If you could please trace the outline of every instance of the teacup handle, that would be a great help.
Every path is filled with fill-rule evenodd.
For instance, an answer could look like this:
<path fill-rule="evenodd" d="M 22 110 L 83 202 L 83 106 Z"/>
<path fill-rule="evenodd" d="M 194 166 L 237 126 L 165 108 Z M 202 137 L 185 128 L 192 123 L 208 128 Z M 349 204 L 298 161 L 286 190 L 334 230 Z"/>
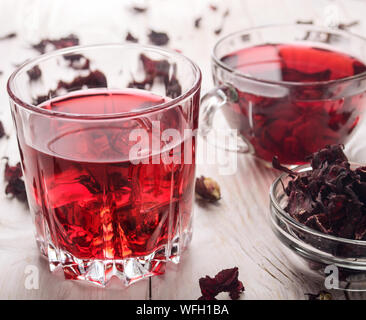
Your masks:
<path fill-rule="evenodd" d="M 238 136 L 238 134 L 231 131 L 229 132 L 232 137 L 234 134 L 237 142 L 236 147 L 224 146 L 220 145 L 217 140 L 211 139 L 209 137 L 209 133 L 217 130 L 213 127 L 213 123 L 216 112 L 221 108 L 227 104 L 229 98 L 225 92 L 231 92 L 236 95 L 236 90 L 228 85 L 222 85 L 211 90 L 202 97 L 201 102 L 201 123 L 200 132 L 203 137 L 211 144 L 219 148 L 227 151 L 245 153 L 250 153 L 250 148 L 247 142 L 244 141 L 242 137 Z M 217 136 L 217 132 L 214 136 Z"/>

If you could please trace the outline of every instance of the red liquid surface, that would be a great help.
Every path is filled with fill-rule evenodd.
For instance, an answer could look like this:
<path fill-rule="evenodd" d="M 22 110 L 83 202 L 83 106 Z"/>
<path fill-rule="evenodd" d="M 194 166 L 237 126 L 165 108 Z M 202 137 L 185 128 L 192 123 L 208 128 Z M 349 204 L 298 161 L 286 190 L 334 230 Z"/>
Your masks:
<path fill-rule="evenodd" d="M 186 141 L 182 140 L 173 147 L 162 144 L 162 151 L 157 153 L 146 150 L 146 154 L 139 159 L 129 159 L 129 152 L 136 141 L 130 141 L 129 134 L 134 129 L 144 129 L 149 140 L 161 141 L 159 137 L 154 137 L 150 120 L 142 115 L 139 119 L 109 121 L 105 120 L 83 121 L 63 121 L 55 117 L 50 120 L 37 115 L 29 120 L 31 129 L 36 128 L 37 135 L 31 139 L 32 146 L 20 141 L 30 206 L 35 214 L 37 233 L 45 238 L 43 221 L 46 221 L 54 245 L 80 259 L 121 259 L 147 255 L 167 244 L 169 237 L 174 237 L 180 227 L 182 231 L 189 228 L 191 213 L 195 169 L 194 158 L 194 140 L 187 150 Z M 62 100 L 55 100 L 42 107 L 66 113 L 93 114 L 106 114 L 136 110 L 159 104 L 164 98 L 138 90 L 126 92 L 87 92 L 70 96 Z M 182 129 L 188 125 L 186 118 L 179 106 L 157 115 L 162 131 L 167 128 Z M 192 163 L 184 164 L 184 152 L 192 152 Z M 176 160 L 169 165 L 160 160 L 163 155 Z M 145 161 L 136 165 L 135 160 Z"/>
<path fill-rule="evenodd" d="M 364 91 L 358 90 L 359 82 L 355 81 L 330 85 L 309 85 L 305 87 L 282 87 L 261 86 L 257 84 L 245 85 L 238 85 L 228 108 L 224 108 L 225 116 L 232 127 L 237 129 L 240 133 L 253 147 L 255 155 L 271 163 L 273 156 L 278 156 L 280 161 L 285 164 L 303 164 L 307 156 L 328 144 L 345 143 L 359 122 L 366 104 Z M 278 44 L 280 45 L 265 45 L 242 49 L 224 57 L 222 61 L 234 69 L 258 79 L 270 81 L 283 81 L 299 83 L 321 82 L 345 78 L 366 72 L 366 67 L 361 61 L 342 53 L 306 46 Z M 336 93 L 339 97 L 333 98 Z"/>

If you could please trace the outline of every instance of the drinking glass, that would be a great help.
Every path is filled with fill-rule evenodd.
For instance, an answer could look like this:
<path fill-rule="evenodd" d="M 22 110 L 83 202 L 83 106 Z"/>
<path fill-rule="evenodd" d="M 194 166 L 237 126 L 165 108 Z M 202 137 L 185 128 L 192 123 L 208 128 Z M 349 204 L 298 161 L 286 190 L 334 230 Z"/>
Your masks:
<path fill-rule="evenodd" d="M 35 227 L 36 240 L 41 253 L 48 259 L 51 271 L 62 268 L 67 279 L 77 279 L 103 286 L 115 275 L 127 285 L 149 276 L 162 274 L 168 261 L 178 263 L 182 253 L 192 238 L 192 201 L 194 195 L 196 132 L 198 126 L 201 74 L 199 68 L 187 58 L 176 52 L 148 46 L 112 44 L 69 48 L 48 53 L 25 63 L 11 75 L 8 85 L 12 115 L 16 129 L 29 206 Z"/>
<path fill-rule="evenodd" d="M 307 24 L 295 25 L 275 25 L 252 28 L 227 35 L 218 41 L 213 51 L 212 60 L 212 73 L 216 87 L 204 96 L 202 100 L 201 132 L 212 144 L 219 145 L 215 132 L 219 125 L 237 131 L 238 141 L 236 148 L 219 146 L 228 150 L 251 154 L 269 165 L 275 155 L 285 165 L 296 165 L 305 163 L 307 156 L 329 144 L 345 144 L 359 127 L 366 107 L 366 67 L 366 39 L 341 30 L 329 29 Z M 346 75 L 335 75 L 339 72 Z M 224 115 L 216 118 L 217 114 Z M 226 123 L 219 120 L 226 119 Z"/>

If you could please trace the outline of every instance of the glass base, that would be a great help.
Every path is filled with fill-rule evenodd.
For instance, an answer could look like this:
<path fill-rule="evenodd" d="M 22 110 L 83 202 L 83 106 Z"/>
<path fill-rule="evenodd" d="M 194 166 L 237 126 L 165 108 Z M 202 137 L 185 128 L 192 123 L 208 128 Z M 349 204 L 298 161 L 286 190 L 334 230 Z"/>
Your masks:
<path fill-rule="evenodd" d="M 191 230 L 181 233 L 181 237 L 177 236 L 168 244 L 159 248 L 152 253 L 146 256 L 142 256 L 120 260 L 86 260 L 77 258 L 65 250 L 57 249 L 51 241 L 44 241 L 38 238 L 37 243 L 42 255 L 48 259 L 50 271 L 55 272 L 61 269 L 64 273 L 65 279 L 76 280 L 80 280 L 101 287 L 106 287 L 113 277 L 119 278 L 126 287 L 138 281 L 151 276 L 161 275 L 165 273 L 165 267 L 167 262 L 178 264 L 182 254 L 191 242 L 192 234 Z"/>

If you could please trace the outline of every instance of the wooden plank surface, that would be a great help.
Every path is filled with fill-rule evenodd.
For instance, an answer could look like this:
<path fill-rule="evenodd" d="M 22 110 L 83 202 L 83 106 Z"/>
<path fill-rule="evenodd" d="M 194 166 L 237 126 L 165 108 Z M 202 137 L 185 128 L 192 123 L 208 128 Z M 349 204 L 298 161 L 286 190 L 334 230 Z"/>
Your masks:
<path fill-rule="evenodd" d="M 197 299 L 200 295 L 198 279 L 206 275 L 214 275 L 223 268 L 239 266 L 240 278 L 247 289 L 242 299 L 305 299 L 305 293 L 319 291 L 323 285 L 322 279 L 311 272 L 305 263 L 282 245 L 271 232 L 268 220 L 269 209 L 268 190 L 277 173 L 262 166 L 249 156 L 238 155 L 236 159 L 238 168 L 233 175 L 219 175 L 217 165 L 200 164 L 196 174 L 214 177 L 220 183 L 223 198 L 218 205 L 195 203 L 194 237 L 190 249 L 184 254 L 182 263 L 177 266 L 169 265 L 166 275 L 152 279 L 150 293 L 148 281 L 143 281 L 125 290 L 116 280 L 109 289 L 100 289 L 64 280 L 60 274 L 54 275 L 49 272 L 45 261 L 39 258 L 33 237 L 30 215 L 24 206 L 5 197 L 4 192 L 0 192 L 0 299 L 147 299 L 151 293 L 152 299 Z M 355 0 L 341 1 L 322 1 L 278 0 L 274 8 L 274 1 L 258 0 L 227 0 L 223 1 L 187 0 L 183 2 L 178 0 L 125 1 L 55 0 L 51 1 L 29 0 L 0 0 L 0 35 L 15 31 L 19 34 L 18 38 L 0 42 L 0 69 L 5 73 L 0 77 L 2 107 L 0 111 L 0 118 L 4 123 L 11 138 L 0 141 L 0 156 L 9 156 L 13 164 L 19 159 L 14 130 L 11 123 L 5 87 L 7 78 L 14 69 L 14 65 L 37 54 L 28 45 L 45 37 L 58 37 L 74 32 L 80 36 L 82 44 L 105 42 L 122 42 L 128 29 L 145 43 L 148 29 L 168 31 L 171 38 L 170 47 L 181 51 L 198 63 L 203 72 L 203 92 L 212 87 L 210 64 L 210 53 L 218 38 L 213 31 L 221 25 L 223 11 L 229 8 L 230 14 L 224 25 L 222 34 L 256 25 L 312 19 L 322 24 L 327 6 L 337 4 L 342 21 L 362 20 L 366 7 L 365 2 Z M 364 127 L 348 146 L 347 151 L 352 160 L 361 161 L 365 158 L 363 139 Z M 24 285 L 27 265 L 34 265 L 40 270 L 40 288 L 36 290 L 27 290 Z M 133 4 L 150 6 L 146 14 L 134 15 L 130 9 Z M 202 16 L 202 28 L 194 29 L 194 20 Z M 363 24 L 354 28 L 358 33 L 366 32 Z M 219 157 L 224 158 L 229 156 L 223 151 L 217 151 Z M 209 10 L 210 3 L 218 6 L 218 11 Z M 0 191 L 5 189 L 1 180 Z M 205 142 L 200 140 L 202 151 Z M 338 298 L 343 298 L 343 294 L 336 294 Z"/>

